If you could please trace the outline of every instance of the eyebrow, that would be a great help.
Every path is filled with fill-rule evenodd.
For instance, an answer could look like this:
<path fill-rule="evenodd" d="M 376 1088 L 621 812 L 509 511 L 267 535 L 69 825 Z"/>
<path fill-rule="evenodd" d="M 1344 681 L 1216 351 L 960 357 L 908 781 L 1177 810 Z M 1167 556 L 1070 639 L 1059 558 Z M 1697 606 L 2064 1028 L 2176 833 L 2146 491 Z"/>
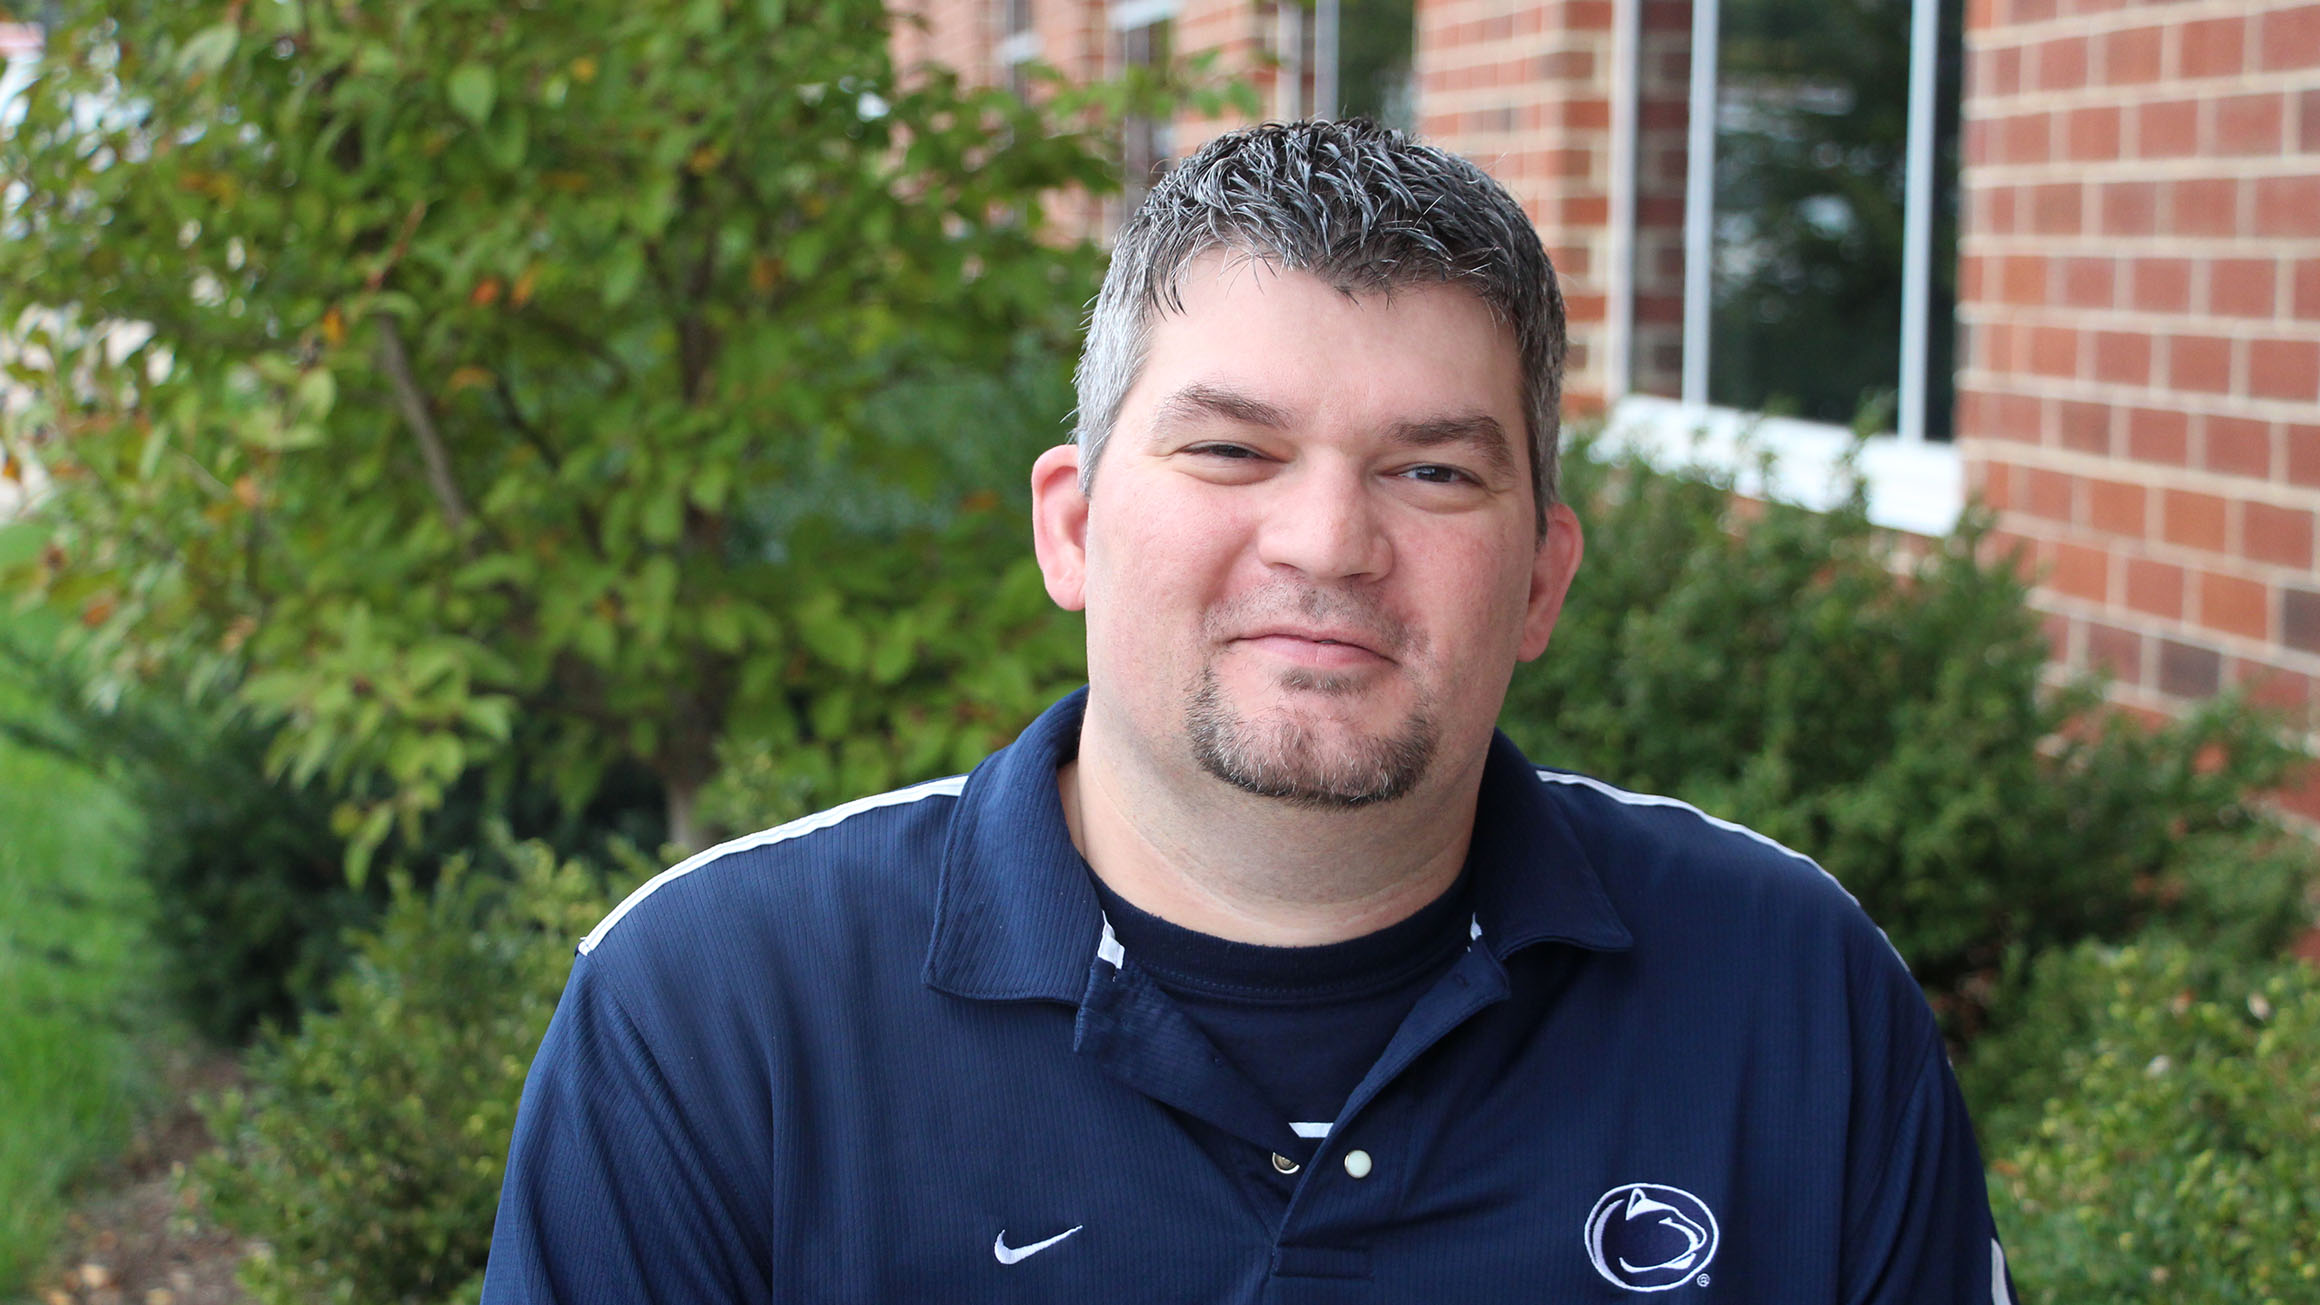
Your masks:
<path fill-rule="evenodd" d="M 1450 445 L 1469 445 L 1497 475 L 1511 476 L 1517 471 L 1511 443 L 1500 423 L 1489 414 L 1477 411 L 1423 421 L 1399 423 L 1390 430 L 1388 437 L 1398 444 L 1420 448 L 1432 448 Z"/>
<path fill-rule="evenodd" d="M 1159 403 L 1153 423 L 1159 427 L 1217 417 L 1243 424 L 1285 430 L 1292 422 L 1286 409 L 1224 387 L 1195 383 L 1178 390 Z"/>

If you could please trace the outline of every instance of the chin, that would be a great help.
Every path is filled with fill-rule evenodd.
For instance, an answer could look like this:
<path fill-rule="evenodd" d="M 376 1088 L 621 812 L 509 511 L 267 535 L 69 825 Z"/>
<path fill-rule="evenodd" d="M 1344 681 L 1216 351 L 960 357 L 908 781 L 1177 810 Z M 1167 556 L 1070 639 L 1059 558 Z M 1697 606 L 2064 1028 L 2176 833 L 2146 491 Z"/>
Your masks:
<path fill-rule="evenodd" d="M 1228 700 L 1213 669 L 1204 672 L 1186 703 L 1185 732 L 1195 760 L 1206 773 L 1243 792 L 1313 809 L 1351 809 L 1393 801 L 1411 793 L 1428 775 L 1439 747 L 1441 727 L 1425 703 L 1382 729 L 1350 723 L 1321 703 L 1270 703 L 1251 712 Z M 1311 684 L 1283 684 L 1297 694 L 1348 692 L 1328 682 L 1336 677 L 1299 672 L 1285 679 L 1312 679 Z"/>

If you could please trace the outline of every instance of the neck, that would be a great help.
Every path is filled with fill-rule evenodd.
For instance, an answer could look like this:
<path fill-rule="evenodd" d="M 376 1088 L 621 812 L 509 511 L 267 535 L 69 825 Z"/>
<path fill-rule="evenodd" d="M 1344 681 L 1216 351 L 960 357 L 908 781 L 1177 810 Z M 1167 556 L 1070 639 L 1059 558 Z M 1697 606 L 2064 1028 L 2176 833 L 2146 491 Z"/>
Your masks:
<path fill-rule="evenodd" d="M 1113 747 L 1092 709 L 1084 720 L 1079 756 L 1058 768 L 1059 795 L 1073 841 L 1104 885 L 1142 910 L 1183 927 L 1230 940 L 1277 946 L 1313 946 L 1359 937 L 1406 919 L 1447 890 L 1459 875 L 1470 842 L 1483 758 L 1424 782 L 1403 798 L 1354 809 L 1314 809 L 1248 794 L 1189 767 L 1162 776 L 1139 764 L 1130 750 Z"/>

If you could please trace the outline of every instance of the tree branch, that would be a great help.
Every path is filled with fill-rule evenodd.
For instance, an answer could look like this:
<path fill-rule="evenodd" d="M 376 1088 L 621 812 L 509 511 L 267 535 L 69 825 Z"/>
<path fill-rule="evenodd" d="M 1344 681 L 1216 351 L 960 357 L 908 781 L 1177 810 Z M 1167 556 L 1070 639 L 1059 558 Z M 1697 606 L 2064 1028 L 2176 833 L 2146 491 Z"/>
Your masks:
<path fill-rule="evenodd" d="M 414 381 L 407 352 L 394 322 L 382 313 L 374 319 L 380 330 L 380 360 L 395 393 L 397 404 L 406 420 L 424 462 L 427 479 L 443 515 L 455 536 L 464 532 L 469 513 L 453 479 L 446 450 L 427 408 L 426 400 Z"/>

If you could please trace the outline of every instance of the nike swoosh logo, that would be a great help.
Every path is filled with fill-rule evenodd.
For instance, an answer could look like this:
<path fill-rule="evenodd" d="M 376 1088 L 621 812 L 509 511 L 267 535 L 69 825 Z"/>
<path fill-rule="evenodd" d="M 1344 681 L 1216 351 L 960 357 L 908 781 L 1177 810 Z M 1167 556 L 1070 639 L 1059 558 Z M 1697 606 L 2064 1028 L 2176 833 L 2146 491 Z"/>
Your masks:
<path fill-rule="evenodd" d="M 1066 1239 L 1082 1229 L 1080 1225 L 1041 1241 L 1018 1248 L 1011 1248 L 1006 1244 L 1004 1229 L 995 1239 L 993 1249 L 995 1258 L 1001 1265 L 1013 1265 Z"/>

